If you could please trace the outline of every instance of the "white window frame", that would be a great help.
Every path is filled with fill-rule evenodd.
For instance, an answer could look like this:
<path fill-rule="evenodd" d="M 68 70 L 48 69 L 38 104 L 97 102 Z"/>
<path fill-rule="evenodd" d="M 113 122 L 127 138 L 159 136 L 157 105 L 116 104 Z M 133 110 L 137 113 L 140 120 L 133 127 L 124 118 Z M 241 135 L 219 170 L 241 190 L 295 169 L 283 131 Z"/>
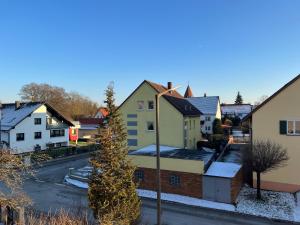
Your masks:
<path fill-rule="evenodd" d="M 287 131 L 287 135 L 294 136 L 300 136 L 300 133 L 296 133 L 296 122 L 300 122 L 300 120 L 287 120 L 287 128 L 286 126 Z M 289 133 L 289 123 L 292 122 L 293 124 L 293 133 Z"/>
<path fill-rule="evenodd" d="M 143 111 L 145 108 L 145 102 L 146 101 L 141 100 L 137 101 L 137 110 L 139 111 Z M 143 106 L 141 109 L 138 107 Z M 142 103 L 141 105 L 139 104 Z"/>

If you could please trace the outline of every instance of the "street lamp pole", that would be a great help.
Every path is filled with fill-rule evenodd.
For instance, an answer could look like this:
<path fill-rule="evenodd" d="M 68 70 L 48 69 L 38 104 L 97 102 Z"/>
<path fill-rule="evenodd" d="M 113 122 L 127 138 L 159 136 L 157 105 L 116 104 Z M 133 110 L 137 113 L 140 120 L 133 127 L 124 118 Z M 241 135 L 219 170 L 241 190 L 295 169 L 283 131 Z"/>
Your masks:
<path fill-rule="evenodd" d="M 161 96 L 167 93 L 175 90 L 179 88 L 181 86 L 177 86 L 177 87 L 172 88 L 165 91 L 157 94 L 155 95 L 156 105 L 156 154 L 157 180 L 157 225 L 161 225 L 161 185 L 160 166 L 160 141 L 159 132 L 160 112 L 160 107 L 159 100 Z"/>

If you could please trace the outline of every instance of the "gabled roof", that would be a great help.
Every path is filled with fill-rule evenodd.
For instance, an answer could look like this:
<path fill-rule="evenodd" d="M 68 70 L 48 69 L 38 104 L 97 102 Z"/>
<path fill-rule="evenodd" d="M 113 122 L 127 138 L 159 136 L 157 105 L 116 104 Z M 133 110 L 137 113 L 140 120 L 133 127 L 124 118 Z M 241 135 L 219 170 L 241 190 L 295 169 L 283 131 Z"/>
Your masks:
<path fill-rule="evenodd" d="M 185 116 L 197 116 L 202 114 L 202 112 L 200 111 L 185 99 L 176 90 L 166 94 L 162 96 L 174 107 L 182 114 Z M 142 85 L 146 83 L 151 87 L 158 93 L 164 92 L 164 91 L 168 90 L 167 87 L 163 86 L 163 85 L 152 82 L 145 80 L 126 98 L 126 100 L 118 107 L 120 108 Z"/>
<path fill-rule="evenodd" d="M 190 102 L 183 98 L 177 98 L 172 96 L 166 95 L 167 96 L 162 96 L 172 105 L 180 112 L 184 115 L 187 116 L 199 116 L 203 113 L 199 110 L 193 105 Z"/>
<path fill-rule="evenodd" d="M 200 111 L 204 114 L 216 115 L 218 109 L 219 101 L 219 96 L 209 96 L 205 97 L 198 97 L 186 98 L 186 100 L 190 102 L 192 104 Z"/>
<path fill-rule="evenodd" d="M 163 92 L 167 90 L 167 87 L 163 86 L 164 85 L 158 84 L 147 80 L 143 81 L 146 82 L 155 89 L 158 93 Z M 175 90 L 170 93 L 166 93 L 165 96 L 167 96 L 167 95 L 179 98 L 183 98 L 183 96 Z"/>
<path fill-rule="evenodd" d="M 188 86 L 184 95 L 184 98 L 189 98 L 193 97 L 193 94 L 191 89 L 189 85 Z"/>
<path fill-rule="evenodd" d="M 12 129 L 26 118 L 29 116 L 36 110 L 40 107 L 45 104 L 47 108 L 47 110 L 53 114 L 58 118 L 62 120 L 66 123 L 71 126 L 73 125 L 70 121 L 63 116 L 56 110 L 53 107 L 46 103 L 40 102 L 31 102 L 27 103 L 21 103 L 19 108 L 17 110 L 15 107 L 15 103 L 3 104 L 2 105 L 1 113 L 2 111 L 1 123 L 1 130 L 7 131 Z"/>
<path fill-rule="evenodd" d="M 294 83 L 299 79 L 300 79 L 300 74 L 295 77 L 295 78 L 290 81 L 277 91 L 271 96 L 268 98 L 258 106 L 250 113 L 243 119 L 243 121 L 248 120 L 252 115 L 253 114 L 256 112 L 266 104 L 278 95 L 283 91 L 286 89 Z"/>

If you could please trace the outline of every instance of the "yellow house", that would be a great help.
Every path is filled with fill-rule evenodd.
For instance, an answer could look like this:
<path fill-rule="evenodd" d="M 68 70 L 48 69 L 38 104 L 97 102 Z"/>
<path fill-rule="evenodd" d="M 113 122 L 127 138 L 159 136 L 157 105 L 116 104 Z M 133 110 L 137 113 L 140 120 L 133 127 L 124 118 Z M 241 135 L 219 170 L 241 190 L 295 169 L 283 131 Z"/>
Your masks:
<path fill-rule="evenodd" d="M 201 140 L 200 118 L 201 112 L 185 99 L 176 91 L 168 93 L 160 98 L 160 139 L 161 145 L 170 146 L 183 149 L 197 149 L 197 141 Z M 156 143 L 155 128 L 155 95 L 172 87 L 172 83 L 170 81 L 167 87 L 146 80 L 141 83 L 125 101 L 120 105 L 119 109 L 126 124 L 128 135 L 128 145 L 130 150 L 136 150 Z"/>
<path fill-rule="evenodd" d="M 266 174 L 262 175 L 262 188 L 272 190 L 294 192 L 300 191 L 300 111 L 300 75 L 298 75 L 259 106 L 255 109 L 249 117 L 252 122 L 252 130 L 253 140 L 266 139 L 273 141 L 280 144 L 288 150 L 289 158 L 290 158 L 285 167 L 272 171 Z"/>

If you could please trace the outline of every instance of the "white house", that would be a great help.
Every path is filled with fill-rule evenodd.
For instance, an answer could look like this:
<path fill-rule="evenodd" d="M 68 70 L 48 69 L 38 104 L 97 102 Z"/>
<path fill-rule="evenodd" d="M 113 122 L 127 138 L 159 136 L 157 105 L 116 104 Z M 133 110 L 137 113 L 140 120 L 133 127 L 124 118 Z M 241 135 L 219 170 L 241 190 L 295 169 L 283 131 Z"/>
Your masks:
<path fill-rule="evenodd" d="M 221 110 L 220 101 L 218 96 L 208 96 L 204 95 L 203 97 L 191 97 L 185 98 L 200 111 L 204 114 L 200 116 L 201 126 L 201 130 L 203 134 L 213 134 L 213 123 L 216 118 L 221 120 Z"/>
<path fill-rule="evenodd" d="M 30 152 L 36 150 L 43 150 L 49 147 L 69 146 L 69 127 L 74 125 L 73 124 L 47 103 L 37 102 L 23 103 L 17 102 L 10 104 L 2 104 L 1 113 L 2 114 L 0 128 L 1 131 L 0 142 L 6 144 L 10 149 L 14 150 L 18 153 Z"/>

